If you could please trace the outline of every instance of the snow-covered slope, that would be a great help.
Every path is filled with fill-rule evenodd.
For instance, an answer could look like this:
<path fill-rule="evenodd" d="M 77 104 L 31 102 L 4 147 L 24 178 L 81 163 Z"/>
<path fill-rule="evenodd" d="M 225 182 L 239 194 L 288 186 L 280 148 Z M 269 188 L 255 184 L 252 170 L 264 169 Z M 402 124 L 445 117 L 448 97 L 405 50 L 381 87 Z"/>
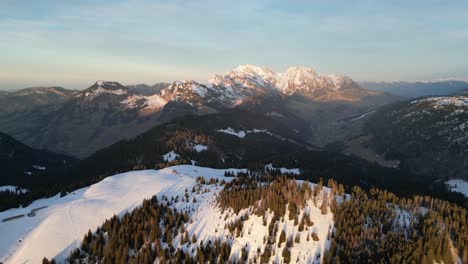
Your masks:
<path fill-rule="evenodd" d="M 273 213 L 266 212 L 266 226 L 263 218 L 253 213 L 253 208 L 245 209 L 236 214 L 231 210 L 222 210 L 217 203 L 217 195 L 224 187 L 220 184 L 199 184 L 196 177 L 203 176 L 207 181 L 213 178 L 230 182 L 233 178 L 223 176 L 227 170 L 231 175 L 247 171 L 238 169 L 215 169 L 186 165 L 181 165 L 158 170 L 133 171 L 112 176 L 89 187 L 77 190 L 61 198 L 57 196 L 51 198 L 38 200 L 26 208 L 14 209 L 0 213 L 0 219 L 7 218 L 23 214 L 23 217 L 0 222 L 0 232 L 2 236 L 0 243 L 0 261 L 7 263 L 39 263 L 43 257 L 52 258 L 62 264 L 71 252 L 79 246 L 83 236 L 89 229 L 94 230 L 114 214 L 121 215 L 140 205 L 143 199 L 156 195 L 163 202 L 165 196 L 171 201 L 168 205 L 179 210 L 188 211 L 191 222 L 185 225 L 190 237 L 195 235 L 198 241 L 213 241 L 217 239 L 230 242 L 232 246 L 231 257 L 235 258 L 239 257 L 243 248 L 248 248 L 248 259 L 258 258 L 257 249 L 263 251 L 266 244 L 264 239 L 268 236 L 268 222 L 272 220 Z M 329 244 L 327 234 L 333 227 L 333 215 L 329 212 L 323 215 L 318 206 L 321 202 L 314 203 L 311 199 L 299 213 L 299 220 L 307 214 L 313 222 L 313 226 L 300 230 L 297 224 L 286 215 L 280 216 L 279 231 L 276 240 L 280 241 L 280 234 L 284 231 L 287 237 L 296 240 L 291 250 L 291 259 L 306 263 L 311 263 L 320 259 Z M 243 224 L 241 235 L 235 237 L 226 225 L 248 215 Z M 279 252 L 269 260 L 279 264 L 282 259 L 280 252 L 286 244 L 278 242 L 273 250 Z M 178 247 L 182 234 L 173 240 L 173 246 Z M 26 215 L 36 208 L 33 216 Z M 312 233 L 319 239 L 312 239 Z M 190 247 L 196 248 L 196 243 Z M 330 191 L 324 188 L 325 193 Z"/>
<path fill-rule="evenodd" d="M 190 238 L 194 233 L 199 241 L 214 241 L 218 239 L 222 241 L 229 241 L 232 246 L 230 258 L 237 259 L 241 256 L 243 248 L 247 249 L 249 261 L 258 260 L 261 254 L 258 252 L 264 252 L 266 244 L 265 240 L 269 235 L 269 227 L 270 223 L 273 219 L 273 212 L 269 211 L 266 214 L 265 223 L 263 218 L 253 213 L 253 208 L 245 209 L 236 214 L 231 210 L 222 210 L 217 206 L 216 197 L 222 187 L 210 185 L 205 193 L 196 197 L 200 204 L 191 216 L 193 223 L 188 224 L 186 228 L 189 233 Z M 318 206 L 315 205 L 312 200 L 309 200 L 304 208 L 299 211 L 299 223 L 307 216 L 313 221 L 313 226 L 300 231 L 298 224 L 288 218 L 288 209 L 285 215 L 279 216 L 281 219 L 278 225 L 278 230 L 272 250 L 277 253 L 268 260 L 272 263 L 282 263 L 283 259 L 281 252 L 286 246 L 286 242 L 280 243 L 280 237 L 283 230 L 287 239 L 291 239 L 295 242 L 291 249 L 291 260 L 300 263 L 309 263 L 320 262 L 321 258 L 328 247 L 330 242 L 327 238 L 327 234 L 333 227 L 333 214 L 329 212 L 326 214 L 322 214 Z M 229 230 L 227 224 L 235 222 L 241 218 L 244 218 L 242 229 L 239 236 L 234 235 Z M 174 205 L 180 209 L 183 209 L 186 203 L 182 202 Z M 313 233 L 319 237 L 317 241 L 311 238 Z M 196 244 L 190 246 L 196 249 Z M 323 192 L 329 192 L 328 188 Z M 180 197 L 184 193 L 179 193 Z M 320 200 L 317 205 L 321 204 Z"/>
<path fill-rule="evenodd" d="M 225 170 L 221 170 L 183 165 L 166 168 L 161 170 L 149 170 L 128 172 L 109 177 L 89 187 L 77 190 L 61 198 L 58 195 L 52 198 L 37 200 L 27 207 L 18 209 L 12 209 L 0 213 L 0 221 L 13 216 L 24 215 L 20 218 L 0 222 L 0 262 L 11 263 L 39 263 L 43 257 L 54 258 L 61 263 L 81 241 L 83 236 L 89 229 L 93 230 L 103 223 L 106 218 L 110 218 L 115 214 L 122 214 L 140 205 L 143 200 L 161 192 L 168 196 L 173 196 L 172 192 L 184 190 L 195 183 L 195 178 L 203 174 L 206 178 L 223 177 Z M 31 217 L 26 215 L 36 208 L 41 208 Z M 233 169 L 229 171 L 239 171 Z"/>

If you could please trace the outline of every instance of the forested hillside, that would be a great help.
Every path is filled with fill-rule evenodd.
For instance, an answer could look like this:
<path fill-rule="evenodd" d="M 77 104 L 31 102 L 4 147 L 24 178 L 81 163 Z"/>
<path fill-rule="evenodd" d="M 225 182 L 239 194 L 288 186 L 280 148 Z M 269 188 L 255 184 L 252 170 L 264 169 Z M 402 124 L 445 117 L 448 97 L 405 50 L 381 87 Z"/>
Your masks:
<path fill-rule="evenodd" d="M 121 217 L 114 216 L 97 229 L 86 234 L 79 249 L 71 254 L 69 260 L 73 263 L 83 260 L 93 263 L 152 263 L 157 260 L 167 263 L 208 263 L 242 262 L 263 263 L 276 262 L 291 263 L 317 260 L 326 263 L 375 263 L 381 261 L 385 263 L 452 263 L 457 261 L 468 262 L 468 234 L 467 211 L 459 206 L 427 196 L 415 196 L 408 199 L 399 197 L 389 192 L 376 189 L 366 191 L 356 186 L 352 188 L 351 195 L 345 194 L 343 186 L 333 180 L 327 181 L 328 189 L 320 183 L 313 184 L 291 180 L 291 175 L 281 175 L 277 170 L 270 174 L 259 173 L 239 174 L 231 181 L 210 180 L 200 177 L 192 189 L 185 190 L 185 195 L 172 197 L 158 196 L 144 202 L 143 206 Z M 218 227 L 215 232 L 209 234 L 209 239 L 199 240 L 195 232 L 197 210 L 204 210 L 190 205 L 196 203 L 194 194 L 202 192 L 213 197 L 220 186 L 222 188 L 217 197 L 213 208 L 218 208 L 219 218 L 226 224 L 220 226 L 216 217 L 208 220 L 210 224 Z M 323 222 L 327 215 L 332 216 L 333 222 Z M 308 244 L 312 252 L 307 251 Z"/>

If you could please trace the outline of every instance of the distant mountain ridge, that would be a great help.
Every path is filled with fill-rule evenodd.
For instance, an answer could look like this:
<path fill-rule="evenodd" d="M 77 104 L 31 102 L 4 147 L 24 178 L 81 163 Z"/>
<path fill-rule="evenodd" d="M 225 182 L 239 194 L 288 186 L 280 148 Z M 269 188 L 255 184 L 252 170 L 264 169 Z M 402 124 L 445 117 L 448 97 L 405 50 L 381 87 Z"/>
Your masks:
<path fill-rule="evenodd" d="M 413 98 L 429 96 L 433 96 L 448 95 L 456 93 L 466 89 L 468 89 L 468 82 L 459 80 L 448 80 L 446 81 L 432 81 L 423 82 L 425 81 L 408 82 L 404 81 L 382 82 L 358 82 L 361 86 L 367 89 L 376 90 L 394 94 L 404 97 L 409 98 Z"/>
<path fill-rule="evenodd" d="M 12 112 L 25 111 L 30 110 L 36 107 L 52 104 L 56 104 L 64 102 L 71 98 L 74 95 L 78 93 L 78 91 L 65 89 L 65 88 L 52 86 L 54 87 L 37 87 L 27 88 L 12 92 L 6 92 L 0 93 L 0 112 Z"/>

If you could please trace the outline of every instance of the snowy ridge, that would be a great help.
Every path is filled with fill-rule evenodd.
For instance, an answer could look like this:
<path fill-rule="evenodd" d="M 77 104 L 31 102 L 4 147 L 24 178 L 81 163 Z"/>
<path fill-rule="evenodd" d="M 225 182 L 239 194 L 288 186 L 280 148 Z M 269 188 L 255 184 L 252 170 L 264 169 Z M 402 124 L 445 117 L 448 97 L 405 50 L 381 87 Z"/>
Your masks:
<path fill-rule="evenodd" d="M 255 215 L 250 208 L 236 214 L 229 210 L 221 210 L 217 205 L 216 196 L 222 189 L 222 185 L 214 184 L 200 185 L 195 178 L 202 175 L 207 181 L 212 178 L 220 180 L 229 181 L 234 178 L 223 176 L 226 171 L 235 174 L 248 171 L 244 169 L 213 169 L 187 165 L 181 165 L 158 170 L 133 171 L 109 177 L 89 187 L 77 190 L 61 198 L 57 195 L 51 198 L 38 200 L 26 208 L 13 209 L 0 213 L 0 219 L 30 212 L 34 208 L 46 207 L 37 211 L 35 216 L 16 219 L 0 223 L 2 238 L 0 242 L 0 261 L 7 263 L 39 263 L 43 257 L 53 258 L 59 263 L 63 263 L 70 252 L 79 246 L 82 238 L 89 228 L 93 230 L 114 214 L 121 215 L 135 208 L 145 199 L 157 194 L 159 200 L 164 201 L 163 196 L 171 200 L 170 206 L 179 210 L 187 211 L 192 221 L 186 224 L 186 228 L 191 238 L 194 233 L 198 241 L 206 243 L 215 239 L 230 242 L 232 246 L 231 257 L 236 258 L 240 256 L 242 248 L 247 247 L 249 259 L 259 258 L 257 250 L 265 247 L 264 237 L 268 234 L 268 227 L 264 225 L 262 218 Z M 330 212 L 323 214 L 314 202 L 310 201 L 298 214 L 302 218 L 306 212 L 314 222 L 313 226 L 300 231 L 294 221 L 283 215 L 279 224 L 280 231 L 284 230 L 287 236 L 299 239 L 291 249 L 291 259 L 304 263 L 318 262 L 329 245 L 327 234 L 333 227 L 333 216 Z M 244 222 L 241 236 L 232 236 L 226 224 L 248 214 L 248 219 Z M 281 263 L 282 258 L 280 253 L 286 243 L 275 243 L 274 250 L 278 253 L 269 260 L 275 263 Z M 181 233 L 173 239 L 173 247 L 180 247 Z M 329 188 L 322 188 L 325 194 L 330 195 Z M 271 221 L 272 213 L 267 213 L 267 222 Z M 312 233 L 318 236 L 318 240 L 310 239 Z M 195 248 L 198 243 L 194 243 L 186 246 Z M 67 227 L 67 232 L 63 232 L 63 227 Z M 277 241 L 282 232 L 278 232 Z"/>
<path fill-rule="evenodd" d="M 200 175 L 204 175 L 207 179 L 212 178 L 224 178 L 224 172 L 228 170 L 206 168 L 186 165 L 181 165 L 158 170 L 151 170 L 135 171 L 114 175 L 88 187 L 77 190 L 61 198 L 58 195 L 50 198 L 37 200 L 25 208 L 11 209 L 0 213 L 0 220 L 19 215 L 25 216 L 0 223 L 0 232 L 2 236 L 0 243 L 0 262 L 9 263 L 40 263 L 43 257 L 53 258 L 61 264 L 72 250 L 78 247 L 84 235 L 89 229 L 93 230 L 103 223 L 106 218 L 111 218 L 114 214 L 121 215 L 135 208 L 145 199 L 150 198 L 154 195 L 160 193 L 169 196 L 195 185 L 195 178 Z M 33 209 L 43 207 L 47 207 L 37 211 L 34 217 L 26 216 Z M 247 171 L 236 169 L 227 169 L 232 172 Z"/>

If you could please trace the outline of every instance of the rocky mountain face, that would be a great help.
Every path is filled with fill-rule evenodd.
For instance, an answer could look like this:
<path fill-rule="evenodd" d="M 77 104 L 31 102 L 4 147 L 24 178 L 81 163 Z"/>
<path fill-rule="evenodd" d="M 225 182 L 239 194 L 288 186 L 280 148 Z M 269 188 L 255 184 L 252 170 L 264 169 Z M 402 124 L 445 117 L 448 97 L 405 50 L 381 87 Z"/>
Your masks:
<path fill-rule="evenodd" d="M 433 97 L 405 102 L 383 109 L 370 118 L 366 125 L 366 133 L 370 136 L 369 147 L 391 160 L 397 160 L 415 172 L 436 176 L 440 178 L 462 178 L 467 179 L 468 173 L 468 96 L 451 96 L 449 97 Z"/>
<path fill-rule="evenodd" d="M 73 90 L 68 90 L 61 87 L 34 87 L 32 88 L 28 88 L 13 92 L 8 92 L 0 93 L 0 113 L 9 113 L 14 112 L 27 111 L 39 106 L 54 104 L 59 104 L 69 99 L 78 92 Z"/>
<path fill-rule="evenodd" d="M 322 146 L 342 138 L 344 134 L 355 134 L 354 130 L 342 129 L 339 121 L 365 112 L 382 105 L 396 101 L 399 98 L 384 93 L 366 90 L 347 77 L 318 74 L 312 69 L 304 67 L 292 67 L 283 73 L 276 73 L 269 69 L 250 65 L 243 65 L 223 75 L 215 75 L 205 83 L 199 83 L 195 81 L 176 81 L 171 84 L 161 83 L 151 86 L 144 85 L 124 86 L 116 82 L 99 81 L 83 91 L 75 93 L 61 103 L 40 105 L 29 111 L 16 111 L 0 116 L 0 129 L 37 148 L 43 148 L 80 157 L 86 156 L 121 139 L 132 137 L 156 125 L 187 114 L 200 115 L 214 113 L 233 108 L 239 108 L 275 118 L 287 125 L 293 126 L 304 139 L 317 145 Z"/>

